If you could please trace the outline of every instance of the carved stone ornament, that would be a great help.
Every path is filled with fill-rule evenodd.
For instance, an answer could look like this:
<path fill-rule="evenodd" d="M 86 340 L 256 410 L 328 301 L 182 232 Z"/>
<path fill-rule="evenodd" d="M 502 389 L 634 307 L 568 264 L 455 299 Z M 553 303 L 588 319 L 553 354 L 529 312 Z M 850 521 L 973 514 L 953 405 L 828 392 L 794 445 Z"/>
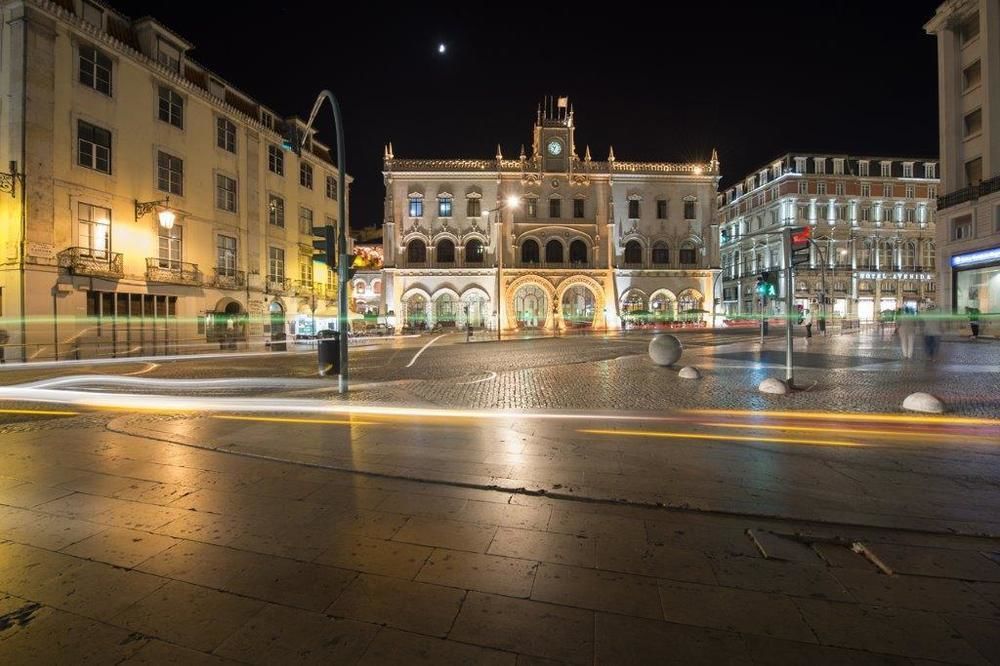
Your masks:
<path fill-rule="evenodd" d="M 555 178 L 551 180 L 551 184 L 553 188 L 557 188 L 561 185 L 559 179 Z"/>

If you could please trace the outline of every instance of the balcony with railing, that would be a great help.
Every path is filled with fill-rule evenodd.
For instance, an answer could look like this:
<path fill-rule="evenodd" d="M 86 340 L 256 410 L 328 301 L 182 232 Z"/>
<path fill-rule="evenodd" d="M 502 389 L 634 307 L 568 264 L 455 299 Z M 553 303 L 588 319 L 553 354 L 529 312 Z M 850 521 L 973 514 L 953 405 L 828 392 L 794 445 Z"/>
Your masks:
<path fill-rule="evenodd" d="M 293 281 L 282 276 L 272 275 L 268 275 L 265 288 L 267 293 L 278 294 L 286 294 L 292 292 Z"/>
<path fill-rule="evenodd" d="M 980 197 L 1000 191 L 1000 176 L 994 177 L 941 196 L 937 200 L 937 210 L 942 210 L 959 204 L 977 200 Z"/>
<path fill-rule="evenodd" d="M 317 288 L 319 285 L 313 281 L 308 281 L 298 280 L 293 282 L 292 289 L 296 296 L 305 297 L 311 296 L 317 293 Z"/>
<path fill-rule="evenodd" d="M 123 258 L 122 253 L 84 247 L 70 247 L 58 254 L 59 265 L 73 275 L 77 275 L 117 279 L 124 277 Z"/>
<path fill-rule="evenodd" d="M 177 260 L 149 256 L 146 260 L 146 279 L 150 282 L 196 286 L 204 283 L 203 275 L 196 264 Z"/>
<path fill-rule="evenodd" d="M 229 268 L 218 267 L 214 269 L 215 273 L 213 283 L 216 288 L 233 290 L 246 288 L 246 272 Z"/>

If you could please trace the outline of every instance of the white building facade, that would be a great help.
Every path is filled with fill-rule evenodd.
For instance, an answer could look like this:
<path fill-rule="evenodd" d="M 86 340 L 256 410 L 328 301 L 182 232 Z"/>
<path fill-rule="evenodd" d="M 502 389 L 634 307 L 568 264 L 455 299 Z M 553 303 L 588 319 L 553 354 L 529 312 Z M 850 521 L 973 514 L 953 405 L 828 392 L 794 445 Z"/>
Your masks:
<path fill-rule="evenodd" d="M 174 353 L 200 348 L 282 342 L 301 315 L 327 323 L 335 317 L 334 273 L 314 260 L 312 227 L 337 222 L 337 173 L 326 148 L 310 135 L 301 158 L 282 148 L 282 130 L 299 120 L 283 119 L 191 59 L 192 45 L 153 19 L 131 20 L 103 4 L 82 0 L 2 0 L 0 71 L 3 105 L 0 132 L 0 164 L 18 163 L 14 196 L 0 195 L 0 253 L 0 327 L 8 333 L 7 358 L 41 359 Z"/>
<path fill-rule="evenodd" d="M 706 163 L 653 163 L 617 161 L 611 148 L 607 161 L 593 161 L 588 146 L 581 157 L 575 149 L 573 111 L 564 97 L 537 112 L 530 152 L 522 151 L 517 159 L 504 159 L 499 148 L 493 160 L 465 159 L 424 160 L 396 158 L 390 143 L 385 151 L 384 300 L 398 331 L 469 325 L 507 332 L 535 330 L 553 332 L 575 329 L 618 329 L 631 311 L 639 314 L 635 320 L 703 324 L 712 308 L 719 260 L 714 223 L 714 199 L 719 178 L 719 164 L 715 155 Z"/>
<path fill-rule="evenodd" d="M 939 220 L 937 235 L 940 254 L 941 306 L 948 311 L 995 316 L 981 318 L 982 333 L 998 334 L 996 315 L 1000 314 L 1000 0 L 951 0 L 942 4 L 924 29 L 937 36 L 942 196 L 938 200 Z"/>
<path fill-rule="evenodd" d="M 819 314 L 825 295 L 828 317 L 872 321 L 885 311 L 923 306 L 937 298 L 935 212 L 938 183 L 936 159 L 792 153 L 773 159 L 718 196 L 718 209 L 723 277 L 722 299 L 726 314 L 732 317 L 783 313 L 784 280 L 778 281 L 776 297 L 764 305 L 756 292 L 758 275 L 783 271 L 782 227 L 808 227 L 815 244 L 810 250 L 810 261 L 793 270 L 794 303 Z"/>

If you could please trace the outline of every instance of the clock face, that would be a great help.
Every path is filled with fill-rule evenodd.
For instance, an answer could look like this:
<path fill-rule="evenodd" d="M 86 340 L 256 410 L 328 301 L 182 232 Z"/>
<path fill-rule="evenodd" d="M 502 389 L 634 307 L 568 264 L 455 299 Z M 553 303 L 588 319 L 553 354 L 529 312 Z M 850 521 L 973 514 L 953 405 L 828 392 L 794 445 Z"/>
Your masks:
<path fill-rule="evenodd" d="M 562 147 L 561 143 L 557 140 L 551 140 L 547 145 L 547 150 L 550 155 L 555 156 L 559 155 L 562 151 Z"/>

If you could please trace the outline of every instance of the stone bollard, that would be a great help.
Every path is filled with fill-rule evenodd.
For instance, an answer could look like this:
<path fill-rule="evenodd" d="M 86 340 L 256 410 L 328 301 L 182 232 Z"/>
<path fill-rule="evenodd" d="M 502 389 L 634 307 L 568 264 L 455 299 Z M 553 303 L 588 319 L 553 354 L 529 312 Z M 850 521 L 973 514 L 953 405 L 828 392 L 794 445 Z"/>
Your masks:
<path fill-rule="evenodd" d="M 758 388 L 760 392 L 764 393 L 780 395 L 786 395 L 789 391 L 788 386 L 784 381 L 774 378 L 767 378 L 761 382 Z"/>
<path fill-rule="evenodd" d="M 690 366 L 686 366 L 680 370 L 679 377 L 685 379 L 701 379 L 702 376 L 700 372 L 696 367 Z"/>
<path fill-rule="evenodd" d="M 654 364 L 663 367 L 672 365 L 679 360 L 682 352 L 682 346 L 679 340 L 675 336 L 667 334 L 656 334 L 647 347 L 649 355 Z"/>
<path fill-rule="evenodd" d="M 945 409 L 943 402 L 938 398 L 930 394 L 922 392 L 916 392 L 907 396 L 903 402 L 902 408 L 911 411 L 929 413 L 943 413 Z"/>

